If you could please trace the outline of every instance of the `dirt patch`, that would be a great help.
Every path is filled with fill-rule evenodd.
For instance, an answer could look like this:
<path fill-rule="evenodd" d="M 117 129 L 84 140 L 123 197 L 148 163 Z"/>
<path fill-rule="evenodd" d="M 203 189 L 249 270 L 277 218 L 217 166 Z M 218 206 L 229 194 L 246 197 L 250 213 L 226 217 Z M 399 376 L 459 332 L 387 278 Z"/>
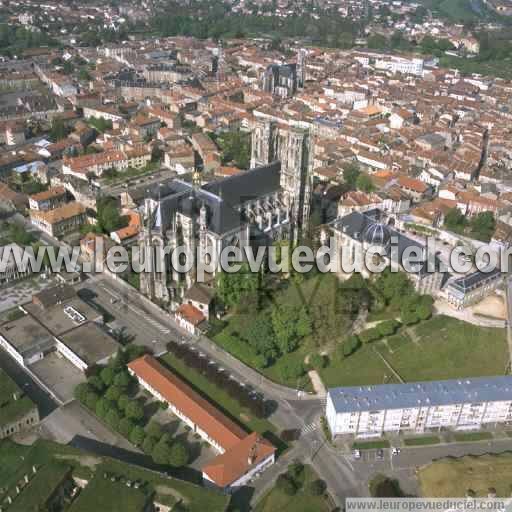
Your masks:
<path fill-rule="evenodd" d="M 485 298 L 480 302 L 471 308 L 474 314 L 502 320 L 506 320 L 507 316 L 506 308 L 504 298 L 495 294 L 493 294 Z"/>
<path fill-rule="evenodd" d="M 170 496 L 174 497 L 176 501 L 180 502 L 180 501 L 186 504 L 188 502 L 187 498 L 180 494 L 176 489 L 162 485 L 157 485 L 155 488 L 156 493 L 165 496 Z"/>

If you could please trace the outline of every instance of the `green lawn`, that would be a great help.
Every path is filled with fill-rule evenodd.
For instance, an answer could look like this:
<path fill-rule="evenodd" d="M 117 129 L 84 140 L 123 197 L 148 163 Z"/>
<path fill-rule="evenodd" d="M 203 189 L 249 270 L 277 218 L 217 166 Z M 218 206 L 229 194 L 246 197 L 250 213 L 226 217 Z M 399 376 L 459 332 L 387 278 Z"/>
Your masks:
<path fill-rule="evenodd" d="M 0 369 L 0 405 L 1 409 L 0 418 L 0 426 L 17 420 L 21 418 L 34 408 L 35 405 L 28 396 L 24 395 L 22 391 L 7 374 Z M 16 400 L 14 400 L 13 395 L 16 393 L 20 397 Z"/>
<path fill-rule="evenodd" d="M 324 496 L 313 496 L 308 491 L 309 483 L 318 478 L 310 466 L 305 465 L 305 474 L 304 485 L 294 496 L 290 496 L 284 493 L 278 488 L 273 488 L 254 509 L 255 512 L 328 512 L 331 508 Z"/>
<path fill-rule="evenodd" d="M 103 478 L 103 473 L 107 472 L 135 481 L 145 482 L 144 492 L 148 495 L 156 491 L 167 502 L 173 497 L 181 500 L 189 512 L 220 512 L 226 510 L 229 501 L 229 497 L 181 479 L 166 477 L 159 473 L 147 470 L 137 466 L 126 464 L 110 458 L 97 456 L 71 447 L 43 440 L 39 440 L 30 448 L 18 445 L 9 440 L 1 440 L 0 445 L 0 488 L 4 487 L 9 494 L 18 481 L 23 480 L 23 475 L 32 471 L 32 465 L 42 468 L 55 466 L 59 467 L 66 466 L 72 468 L 73 474 L 86 479 L 92 479 L 96 473 Z M 113 510 L 100 501 L 100 506 L 83 510 Z M 28 512 L 34 508 L 19 509 L 17 512 Z M 0 495 L 0 505 L 5 496 Z M 126 492 L 124 485 L 120 493 Z M 50 488 L 48 484 L 43 489 Z"/>
<path fill-rule="evenodd" d="M 301 346 L 296 350 L 279 359 L 272 366 L 258 370 L 255 357 L 248 347 L 243 344 L 233 345 L 230 341 L 231 336 L 237 337 L 238 333 L 244 330 L 244 323 L 252 321 L 253 315 L 233 315 L 230 318 L 227 326 L 220 332 L 213 336 L 214 341 L 220 346 L 237 358 L 249 366 L 256 369 L 272 381 L 294 388 L 308 391 L 312 391 L 311 383 L 307 374 L 297 379 L 287 379 L 283 377 L 282 372 L 283 366 L 290 362 L 298 361 L 303 362 L 307 354 L 312 351 L 312 347 L 311 340 L 304 340 Z"/>
<path fill-rule="evenodd" d="M 488 440 L 493 438 L 493 435 L 489 432 L 469 432 L 467 433 L 454 433 L 454 437 L 457 442 L 472 442 Z"/>
<path fill-rule="evenodd" d="M 406 382 L 436 380 L 498 375 L 503 375 L 505 370 L 505 362 L 508 358 L 505 330 L 479 327 L 445 316 L 436 316 L 411 328 L 412 335 L 408 334 L 403 328 L 395 335 L 362 347 L 352 355 L 342 361 L 332 360 L 329 366 L 320 372 L 326 387 L 351 386 L 392 383 L 398 382 L 392 373 L 375 351 L 383 355 L 391 365 Z"/>
<path fill-rule="evenodd" d="M 8 510 L 11 512 L 26 512 L 40 510 L 48 501 L 51 496 L 66 479 L 70 472 L 70 467 L 60 463 L 52 462 L 40 468 L 35 475 L 31 475 L 31 479 L 25 488 L 23 488 L 20 495 L 16 497 Z M 10 496 L 14 496 L 13 491 Z"/>
<path fill-rule="evenodd" d="M 487 497 L 489 487 L 495 487 L 498 497 L 510 497 L 510 483 L 512 479 L 512 453 L 504 453 L 498 455 L 468 456 L 456 459 L 450 458 L 438 460 L 420 470 L 418 477 L 420 483 L 421 495 L 425 497 L 464 497 L 468 489 L 472 489 L 478 497 Z"/>
<path fill-rule="evenodd" d="M 384 449 L 390 447 L 390 441 L 383 439 L 378 439 L 380 440 L 353 442 L 352 449 L 364 450 L 377 449 Z"/>
<path fill-rule="evenodd" d="M 407 446 L 423 446 L 428 445 L 439 444 L 440 442 L 440 438 L 436 436 L 423 436 L 425 437 L 420 437 L 404 439 L 404 444 Z"/>
<path fill-rule="evenodd" d="M 328 387 L 368 385 L 373 384 L 398 383 L 398 381 L 386 366 L 380 357 L 374 351 L 371 345 L 365 345 L 353 354 L 340 362 L 331 362 L 329 366 L 319 371 L 324 384 Z"/>
<path fill-rule="evenodd" d="M 161 358 L 163 363 L 170 367 L 175 373 L 185 380 L 210 401 L 214 404 L 218 406 L 239 423 L 243 425 L 248 431 L 255 431 L 260 433 L 276 431 L 276 427 L 266 419 L 259 419 L 252 415 L 248 409 L 242 407 L 237 400 L 230 397 L 228 393 L 216 385 L 206 377 L 194 369 L 187 366 L 180 360 L 175 357 L 171 354 L 166 354 Z"/>
<path fill-rule="evenodd" d="M 414 327 L 414 332 L 417 343 L 411 341 L 394 346 L 392 355 L 389 351 L 382 352 L 388 361 L 405 381 L 422 381 L 498 375 L 503 375 L 505 371 L 505 362 L 508 357 L 505 330 L 479 327 L 445 316 L 437 316 Z"/>
<path fill-rule="evenodd" d="M 477 19 L 478 15 L 474 12 L 472 8 L 469 0 L 443 0 L 439 6 L 439 10 L 444 14 L 451 19 L 458 21 L 468 21 Z"/>
<path fill-rule="evenodd" d="M 125 483 L 119 481 L 113 482 L 97 472 L 93 478 L 75 501 L 68 512 L 89 512 L 103 509 L 112 512 L 143 512 L 149 499 L 140 489 L 136 489 L 132 487 L 127 487 Z"/>

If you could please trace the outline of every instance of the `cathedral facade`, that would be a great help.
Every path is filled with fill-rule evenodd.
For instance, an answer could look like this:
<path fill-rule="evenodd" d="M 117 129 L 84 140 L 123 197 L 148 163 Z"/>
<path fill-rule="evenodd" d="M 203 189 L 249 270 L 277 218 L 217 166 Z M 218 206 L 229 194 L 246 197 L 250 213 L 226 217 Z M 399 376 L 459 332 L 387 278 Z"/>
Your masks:
<path fill-rule="evenodd" d="M 308 227 L 312 184 L 312 138 L 308 131 L 290 128 L 281 128 L 271 121 L 256 121 L 252 134 L 251 169 L 233 176 L 201 185 L 197 177 L 192 184 L 177 179 L 148 193 L 144 208 L 144 227 L 139 238 L 139 249 L 149 270 L 140 274 L 141 292 L 151 298 L 166 302 L 179 302 L 187 289 L 197 282 L 197 257 L 207 264 L 211 254 L 220 254 L 224 248 L 269 245 L 274 241 L 290 239 L 296 241 Z M 172 263 L 171 254 L 178 247 L 186 248 L 187 253 L 196 259 L 187 271 L 178 271 Z M 205 280 L 214 279 L 215 269 Z"/>

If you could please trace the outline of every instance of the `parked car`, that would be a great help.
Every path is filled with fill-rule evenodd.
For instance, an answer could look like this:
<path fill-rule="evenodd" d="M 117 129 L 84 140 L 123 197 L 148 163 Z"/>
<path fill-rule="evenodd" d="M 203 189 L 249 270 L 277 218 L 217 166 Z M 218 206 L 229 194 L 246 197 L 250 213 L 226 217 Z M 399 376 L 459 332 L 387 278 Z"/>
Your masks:
<path fill-rule="evenodd" d="M 354 450 L 353 451 L 353 455 L 354 459 L 358 460 L 359 459 L 361 458 L 361 454 L 360 450 L 356 449 Z"/>
<path fill-rule="evenodd" d="M 377 450 L 376 458 L 379 460 L 383 460 L 384 456 L 384 453 L 382 449 L 378 449 L 380 450 Z"/>

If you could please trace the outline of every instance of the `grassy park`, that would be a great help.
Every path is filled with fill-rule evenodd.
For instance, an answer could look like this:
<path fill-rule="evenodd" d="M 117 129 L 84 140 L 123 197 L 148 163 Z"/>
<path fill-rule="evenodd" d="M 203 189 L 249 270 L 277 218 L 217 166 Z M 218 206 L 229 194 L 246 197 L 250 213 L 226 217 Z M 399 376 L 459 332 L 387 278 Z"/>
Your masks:
<path fill-rule="evenodd" d="M 0 468 L 0 506 L 7 504 L 7 496 L 16 496 L 15 485 L 21 486 L 21 491 L 8 509 L 17 512 L 26 512 L 30 510 L 39 510 L 45 505 L 45 501 L 60 484 L 67 474 L 88 480 L 93 487 L 87 487 L 73 504 L 71 510 L 75 512 L 85 510 L 102 510 L 130 512 L 138 509 L 118 507 L 122 495 L 131 495 L 131 489 L 126 486 L 126 480 L 141 482 L 134 504 L 146 503 L 150 497 L 160 498 L 162 502 L 181 502 L 190 512 L 215 511 L 224 511 L 229 501 L 229 497 L 182 480 L 166 477 L 161 474 L 105 457 L 98 456 L 67 446 L 47 441 L 39 440 L 31 447 L 19 445 L 9 440 L 1 440 L 0 445 L 3 463 Z M 115 481 L 104 479 L 105 474 L 115 476 Z M 24 475 L 30 475 L 29 483 L 24 485 Z M 33 475 L 32 466 L 37 468 L 37 473 Z"/>
<path fill-rule="evenodd" d="M 510 497 L 512 474 L 512 453 L 504 453 L 498 455 L 468 456 L 456 459 L 448 458 L 436 461 L 420 470 L 419 479 L 422 496 L 435 497 L 463 497 L 468 490 L 472 490 L 478 497 L 486 497 L 490 487 L 495 488 L 498 497 Z"/>
<path fill-rule="evenodd" d="M 255 431 L 261 433 L 270 432 L 274 432 L 276 429 L 272 423 L 265 419 L 258 418 L 251 414 L 249 410 L 241 406 L 239 402 L 230 396 L 227 392 L 196 370 L 188 366 L 182 361 L 170 354 L 166 354 L 161 361 L 175 373 L 190 384 L 193 388 L 243 426 L 249 431 Z"/>
<path fill-rule="evenodd" d="M 437 316 L 411 327 L 401 329 L 397 334 L 363 346 L 353 354 L 341 361 L 331 361 L 330 365 L 320 372 L 326 386 L 346 386 L 366 384 L 380 384 L 398 381 L 395 375 L 384 363 L 382 356 L 405 381 L 422 381 L 498 375 L 504 375 L 507 355 L 506 332 L 502 329 L 486 328 L 475 326 L 447 316 Z"/>
<path fill-rule="evenodd" d="M 311 467 L 306 465 L 303 474 L 300 478 L 300 485 L 296 493 L 291 495 L 280 489 L 278 485 L 269 492 L 255 508 L 255 512 L 273 512 L 277 511 L 284 512 L 326 512 L 332 509 L 324 495 L 316 495 L 310 491 L 310 484 L 318 478 Z"/>

